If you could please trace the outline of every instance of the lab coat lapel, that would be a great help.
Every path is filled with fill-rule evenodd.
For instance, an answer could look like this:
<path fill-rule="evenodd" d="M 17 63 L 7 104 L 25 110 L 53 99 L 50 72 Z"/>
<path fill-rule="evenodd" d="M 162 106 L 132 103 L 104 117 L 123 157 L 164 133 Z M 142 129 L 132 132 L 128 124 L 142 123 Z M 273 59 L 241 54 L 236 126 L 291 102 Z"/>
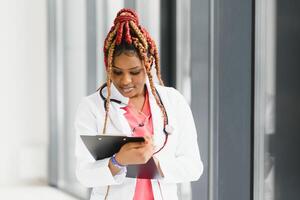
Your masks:
<path fill-rule="evenodd" d="M 149 102 L 151 110 L 152 117 L 152 121 L 154 134 L 153 133 L 154 143 L 157 148 L 159 148 L 163 145 L 164 141 L 164 137 L 163 126 L 164 126 L 163 122 L 163 118 L 162 113 L 159 107 L 156 102 L 154 95 L 153 96 L 149 82 L 147 78 L 146 84 L 149 96 Z"/>
<path fill-rule="evenodd" d="M 115 133 L 111 132 L 112 131 L 106 133 L 109 134 L 114 134 L 131 136 L 131 130 L 129 125 L 124 115 L 125 111 L 120 107 L 123 107 L 115 103 L 111 103 L 111 108 L 109 112 L 109 123 L 119 132 Z M 109 131 L 109 129 L 107 130 Z"/>
<path fill-rule="evenodd" d="M 128 105 L 129 99 L 121 95 L 121 94 L 113 84 L 111 86 L 111 99 L 121 100 L 119 101 L 123 102 L 120 104 L 113 102 L 110 103 L 109 118 L 107 132 L 107 134 L 120 134 L 124 135 L 131 136 L 131 130 L 129 125 L 124 115 L 125 111 L 125 110 L 121 109 L 127 105 Z M 103 92 L 103 93 L 106 98 L 107 95 L 107 90 L 106 88 Z"/>

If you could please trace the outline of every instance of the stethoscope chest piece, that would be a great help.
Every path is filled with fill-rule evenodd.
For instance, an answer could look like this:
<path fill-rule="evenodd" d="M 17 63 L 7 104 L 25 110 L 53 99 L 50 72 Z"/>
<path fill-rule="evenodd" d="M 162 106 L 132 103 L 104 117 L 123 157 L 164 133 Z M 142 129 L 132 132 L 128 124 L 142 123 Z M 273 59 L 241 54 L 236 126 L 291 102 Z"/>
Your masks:
<path fill-rule="evenodd" d="M 165 130 L 168 135 L 171 135 L 174 131 L 174 127 L 168 124 L 165 126 Z"/>

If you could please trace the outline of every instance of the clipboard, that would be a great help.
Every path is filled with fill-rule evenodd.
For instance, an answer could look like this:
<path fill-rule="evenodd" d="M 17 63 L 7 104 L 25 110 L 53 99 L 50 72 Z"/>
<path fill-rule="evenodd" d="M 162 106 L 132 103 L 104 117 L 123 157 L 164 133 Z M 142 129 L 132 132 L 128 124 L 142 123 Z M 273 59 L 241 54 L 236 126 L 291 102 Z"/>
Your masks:
<path fill-rule="evenodd" d="M 110 157 L 117 153 L 123 145 L 129 142 L 144 142 L 144 137 L 132 137 L 112 135 L 80 135 L 83 142 L 95 160 L 99 160 Z M 152 157 L 147 163 L 138 165 L 128 165 L 127 170 L 126 177 L 133 178 L 152 179 L 156 179 L 161 178 L 156 165 Z"/>

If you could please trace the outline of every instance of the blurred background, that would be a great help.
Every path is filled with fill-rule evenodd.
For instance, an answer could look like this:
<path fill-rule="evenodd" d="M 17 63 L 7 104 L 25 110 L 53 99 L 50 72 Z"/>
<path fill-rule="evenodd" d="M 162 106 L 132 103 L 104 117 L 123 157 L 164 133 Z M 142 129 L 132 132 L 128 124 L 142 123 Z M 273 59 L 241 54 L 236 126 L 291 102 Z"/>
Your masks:
<path fill-rule="evenodd" d="M 139 13 L 141 23 L 146 27 L 157 43 L 160 53 L 163 78 L 167 86 L 175 87 L 186 97 L 192 108 L 198 132 L 198 143 L 204 165 L 204 173 L 198 182 L 178 184 L 178 195 L 181 200 L 299 200 L 300 191 L 300 122 L 300 1 L 294 0 L 226 0 L 113 0 L 0 0 L 0 92 L 0 199 L 65 200 L 88 199 L 89 191 L 78 183 L 75 176 L 74 139 L 73 121 L 76 110 L 81 98 L 94 92 L 103 82 L 105 77 L 102 50 L 104 39 L 118 10 L 124 7 L 133 8 Z"/>

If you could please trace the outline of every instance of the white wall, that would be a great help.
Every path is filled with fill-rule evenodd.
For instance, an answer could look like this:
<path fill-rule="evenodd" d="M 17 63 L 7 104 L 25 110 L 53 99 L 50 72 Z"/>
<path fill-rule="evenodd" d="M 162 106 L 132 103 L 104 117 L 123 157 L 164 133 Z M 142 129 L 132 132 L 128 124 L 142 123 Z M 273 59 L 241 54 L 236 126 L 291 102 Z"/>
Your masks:
<path fill-rule="evenodd" d="M 33 182 L 42 181 L 46 180 L 47 168 L 46 170 L 48 136 L 47 91 L 47 25 L 46 0 L 10 0 L 0 2 L 0 56 L 0 90 L 1 94 L 0 101 L 0 186 Z"/>

